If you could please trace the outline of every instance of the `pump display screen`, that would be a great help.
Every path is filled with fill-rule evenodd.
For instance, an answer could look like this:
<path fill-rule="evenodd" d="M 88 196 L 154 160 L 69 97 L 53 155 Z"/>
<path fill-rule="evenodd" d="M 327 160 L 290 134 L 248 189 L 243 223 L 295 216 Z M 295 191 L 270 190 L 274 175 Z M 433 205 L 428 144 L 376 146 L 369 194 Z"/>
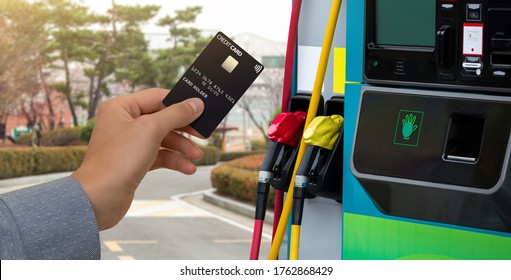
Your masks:
<path fill-rule="evenodd" d="M 435 43 L 435 32 L 436 0 L 376 0 L 376 44 L 381 45 L 415 46 L 424 47 L 434 47 Z"/>

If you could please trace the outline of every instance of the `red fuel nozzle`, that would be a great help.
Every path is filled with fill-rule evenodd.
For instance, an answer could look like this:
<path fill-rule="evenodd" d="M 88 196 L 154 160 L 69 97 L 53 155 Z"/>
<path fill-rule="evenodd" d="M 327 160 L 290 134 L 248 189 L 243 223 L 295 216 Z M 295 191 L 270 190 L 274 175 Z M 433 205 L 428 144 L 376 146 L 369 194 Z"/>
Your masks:
<path fill-rule="evenodd" d="M 294 112 L 287 112 L 279 114 L 272 122 L 267 132 L 268 136 L 271 141 L 276 142 L 282 143 L 291 146 L 295 146 L 297 145 L 302 133 L 306 118 L 306 113 L 302 111 L 298 111 Z"/>

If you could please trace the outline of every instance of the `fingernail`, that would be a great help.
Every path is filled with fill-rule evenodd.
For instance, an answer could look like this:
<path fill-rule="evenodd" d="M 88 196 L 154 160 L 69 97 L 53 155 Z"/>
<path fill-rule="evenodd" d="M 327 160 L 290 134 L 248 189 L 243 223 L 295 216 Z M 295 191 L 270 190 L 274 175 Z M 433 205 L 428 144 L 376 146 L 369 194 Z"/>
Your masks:
<path fill-rule="evenodd" d="M 187 99 L 187 104 L 191 107 L 195 114 L 196 113 L 197 113 L 203 105 L 203 103 L 201 99 L 197 98 L 193 98 L 188 100 Z"/>

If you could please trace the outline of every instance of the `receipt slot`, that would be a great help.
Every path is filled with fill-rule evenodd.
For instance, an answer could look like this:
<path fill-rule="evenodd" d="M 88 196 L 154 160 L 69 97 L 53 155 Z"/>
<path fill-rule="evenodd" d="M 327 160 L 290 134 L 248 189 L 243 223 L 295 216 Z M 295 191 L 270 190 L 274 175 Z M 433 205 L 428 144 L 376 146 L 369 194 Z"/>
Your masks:
<path fill-rule="evenodd" d="M 472 94 L 373 87 L 363 87 L 357 121 L 350 169 L 377 208 L 385 214 L 395 216 L 503 232 L 511 232 L 511 170 L 510 163 L 511 145 L 510 141 L 511 129 L 511 98 L 507 97 Z"/>

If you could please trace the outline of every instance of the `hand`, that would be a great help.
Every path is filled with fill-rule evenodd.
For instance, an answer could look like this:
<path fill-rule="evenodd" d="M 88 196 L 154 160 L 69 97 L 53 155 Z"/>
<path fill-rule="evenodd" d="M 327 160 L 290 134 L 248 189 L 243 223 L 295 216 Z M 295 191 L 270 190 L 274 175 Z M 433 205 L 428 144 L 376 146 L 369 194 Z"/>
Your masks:
<path fill-rule="evenodd" d="M 150 89 L 114 98 L 104 102 L 99 107 L 95 125 L 85 157 L 82 164 L 72 175 L 83 187 L 92 205 L 100 231 L 110 228 L 119 222 L 125 215 L 131 204 L 136 189 L 147 172 L 153 169 L 162 168 L 172 169 L 187 174 L 193 174 L 196 170 L 196 166 L 190 161 L 202 159 L 203 152 L 189 139 L 174 131 L 177 130 L 184 131 L 196 136 L 201 136 L 187 125 L 200 116 L 204 108 L 202 100 L 195 98 L 189 99 L 166 108 L 161 102 L 169 91 L 165 89 Z"/>
<path fill-rule="evenodd" d="M 402 131 L 403 139 L 408 140 L 410 139 L 410 137 L 412 134 L 418 127 L 419 126 L 415 125 L 416 118 L 417 117 L 412 114 L 408 114 L 410 115 L 406 115 L 404 119 L 402 121 L 402 126 L 403 124 Z"/>

